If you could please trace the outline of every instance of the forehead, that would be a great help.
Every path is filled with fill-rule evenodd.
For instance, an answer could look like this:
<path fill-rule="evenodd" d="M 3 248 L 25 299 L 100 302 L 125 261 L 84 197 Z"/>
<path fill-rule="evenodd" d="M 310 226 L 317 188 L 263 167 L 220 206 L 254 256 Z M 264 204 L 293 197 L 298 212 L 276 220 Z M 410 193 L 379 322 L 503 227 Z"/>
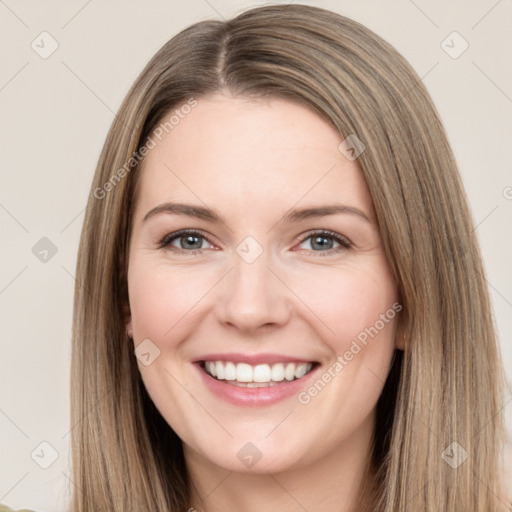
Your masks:
<path fill-rule="evenodd" d="M 257 100 L 230 96 L 220 93 L 211 96 L 197 99 L 197 105 L 180 118 L 167 133 L 152 138 L 156 144 L 146 157 L 142 169 L 139 203 L 145 208 L 154 206 L 159 202 L 174 200 L 210 203 L 218 209 L 244 211 L 255 209 L 260 212 L 274 209 L 285 210 L 299 201 L 303 204 L 342 201 L 348 201 L 371 210 L 371 201 L 362 172 L 356 161 L 349 161 L 337 148 L 344 138 L 328 123 L 307 107 L 282 99 Z"/>

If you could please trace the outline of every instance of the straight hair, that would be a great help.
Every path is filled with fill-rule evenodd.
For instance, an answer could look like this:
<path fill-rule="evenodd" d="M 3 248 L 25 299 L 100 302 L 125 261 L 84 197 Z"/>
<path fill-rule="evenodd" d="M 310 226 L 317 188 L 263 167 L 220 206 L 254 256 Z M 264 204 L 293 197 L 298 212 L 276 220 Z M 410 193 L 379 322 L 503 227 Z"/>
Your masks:
<path fill-rule="evenodd" d="M 281 98 L 308 107 L 337 129 L 343 138 L 354 134 L 366 147 L 357 159 L 372 197 L 385 252 L 396 281 L 403 310 L 400 320 L 405 339 L 405 351 L 397 351 L 378 405 L 370 466 L 374 478 L 361 488 L 360 511 L 365 500 L 369 510 L 381 512 L 496 512 L 502 504 L 498 462 L 504 434 L 501 413 L 503 376 L 483 266 L 461 180 L 441 120 L 419 76 L 392 46 L 357 22 L 324 9 L 303 5 L 270 5 L 249 10 L 227 21 L 201 21 L 181 31 L 158 51 L 132 85 L 111 126 L 94 174 L 80 241 L 74 301 L 71 396 L 74 512 L 183 512 L 189 507 L 190 486 L 180 439 L 156 409 L 143 384 L 136 363 L 133 344 L 125 332 L 128 306 L 127 265 L 131 220 L 144 156 L 159 126 L 176 110 L 222 90 L 250 99 Z M 465 459 L 457 468 L 447 462 L 453 454 Z"/>

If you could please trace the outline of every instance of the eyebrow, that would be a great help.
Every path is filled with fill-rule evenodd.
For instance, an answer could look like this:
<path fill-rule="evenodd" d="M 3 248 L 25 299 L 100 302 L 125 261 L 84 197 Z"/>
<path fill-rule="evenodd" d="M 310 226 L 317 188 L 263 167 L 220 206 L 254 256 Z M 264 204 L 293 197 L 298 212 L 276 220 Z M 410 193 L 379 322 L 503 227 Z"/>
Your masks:
<path fill-rule="evenodd" d="M 303 220 L 337 214 L 350 214 L 359 217 L 368 222 L 371 223 L 369 216 L 361 210 L 354 207 L 341 204 L 334 204 L 317 207 L 309 207 L 291 210 L 286 213 L 279 222 L 279 224 L 288 224 L 298 222 Z M 143 223 L 155 216 L 163 213 L 173 215 L 182 215 L 208 221 L 214 223 L 225 223 L 224 219 L 217 213 L 209 208 L 179 203 L 166 202 L 155 207 L 146 213 L 143 219 Z"/>

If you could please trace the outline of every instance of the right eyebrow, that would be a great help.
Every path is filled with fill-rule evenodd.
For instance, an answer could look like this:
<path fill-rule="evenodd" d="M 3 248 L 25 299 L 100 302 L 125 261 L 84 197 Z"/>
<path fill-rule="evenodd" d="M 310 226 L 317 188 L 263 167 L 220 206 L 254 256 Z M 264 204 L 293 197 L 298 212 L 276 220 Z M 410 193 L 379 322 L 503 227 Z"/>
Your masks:
<path fill-rule="evenodd" d="M 220 215 L 208 208 L 177 203 L 168 202 L 159 205 L 147 212 L 142 221 L 145 222 L 153 216 L 163 213 L 188 216 L 216 223 L 224 223 L 224 221 Z"/>

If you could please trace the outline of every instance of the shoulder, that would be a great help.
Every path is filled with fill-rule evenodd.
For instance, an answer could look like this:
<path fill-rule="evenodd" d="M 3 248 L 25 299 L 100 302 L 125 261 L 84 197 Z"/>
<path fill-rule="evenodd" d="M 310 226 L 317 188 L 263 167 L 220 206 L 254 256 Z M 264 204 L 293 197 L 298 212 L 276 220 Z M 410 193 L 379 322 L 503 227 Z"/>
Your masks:
<path fill-rule="evenodd" d="M 0 512 L 34 512 L 34 511 L 26 509 L 20 509 L 15 511 L 7 506 L 0 503 Z"/>

